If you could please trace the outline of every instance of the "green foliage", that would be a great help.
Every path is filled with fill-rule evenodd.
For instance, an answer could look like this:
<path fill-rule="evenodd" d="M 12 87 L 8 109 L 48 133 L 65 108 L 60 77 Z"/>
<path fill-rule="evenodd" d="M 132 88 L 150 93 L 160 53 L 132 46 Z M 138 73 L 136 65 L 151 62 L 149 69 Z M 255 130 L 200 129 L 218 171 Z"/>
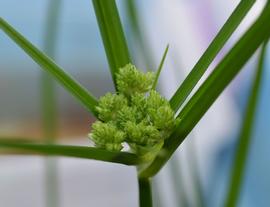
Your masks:
<path fill-rule="evenodd" d="M 247 62 L 262 43 L 270 37 L 270 27 L 265 26 L 269 22 L 270 16 L 270 4 L 267 4 L 259 17 L 243 36 L 239 40 L 217 66 L 205 81 L 180 112 L 178 118 L 181 120 L 170 137 L 171 138 L 166 139 L 162 151 L 160 151 L 160 156 L 156 156 L 155 160 L 147 167 L 141 170 L 140 176 L 145 177 L 150 177 L 156 174 L 169 159 L 171 156 L 207 111 L 218 97 L 243 67 L 246 62 Z"/>
<path fill-rule="evenodd" d="M 50 58 L 42 52 L 10 25 L 4 19 L 0 17 L 0 28 L 5 33 L 20 47 L 39 65 L 42 69 L 48 73 L 55 79 L 64 87 L 91 112 L 95 115 L 95 108 L 97 101 L 93 95 L 68 74 Z"/>
<path fill-rule="evenodd" d="M 262 78 L 263 74 L 263 70 L 265 69 L 264 64 L 266 54 L 267 40 L 263 45 L 261 51 L 256 72 L 254 78 L 253 83 L 251 89 L 246 111 L 243 118 L 242 128 L 240 132 L 239 139 L 235 154 L 235 158 L 233 162 L 233 166 L 227 193 L 227 196 L 223 207 L 233 207 L 237 206 L 244 176 L 248 157 L 248 153 L 252 139 L 252 133 L 254 126 L 256 115 L 257 105 L 258 105 Z"/>
<path fill-rule="evenodd" d="M 142 160 L 136 155 L 131 153 L 125 152 L 114 152 L 106 150 L 93 147 L 81 146 L 60 145 L 54 144 L 47 144 L 37 143 L 27 140 L 23 140 L 23 138 L 17 139 L 9 137 L 9 138 L 4 137 L 0 137 L 0 148 L 5 149 L 14 150 L 12 151 L 3 152 L 6 154 L 15 154 L 40 155 L 61 156 L 77 158 L 90 159 L 108 162 L 118 163 L 128 165 L 138 165 L 142 163 Z"/>
<path fill-rule="evenodd" d="M 104 96 L 100 98 L 99 102 L 96 108 L 100 121 L 95 122 L 92 126 L 92 132 L 89 136 L 94 142 L 96 146 L 112 151 L 119 151 L 123 148 L 122 143 L 124 142 L 128 143 L 132 151 L 142 156 L 147 154 L 146 159 L 150 159 L 152 157 L 150 152 L 158 151 L 162 146 L 165 139 L 167 139 L 176 125 L 176 121 L 174 117 L 174 112 L 171 108 L 168 101 L 160 95 L 157 91 L 151 90 L 153 82 L 154 82 L 155 74 L 151 72 L 144 73 L 140 71 L 132 64 L 128 64 L 124 67 L 119 69 L 119 73 L 116 74 L 116 82 L 119 93 L 116 94 L 108 93 Z"/>
<path fill-rule="evenodd" d="M 180 108 L 186 99 L 190 94 L 192 90 L 196 85 L 206 71 L 208 67 L 222 48 L 242 21 L 249 11 L 255 2 L 255 0 L 241 0 L 239 4 L 222 27 L 216 36 L 210 44 L 204 53 L 200 58 L 196 64 L 180 86 L 179 87 L 173 96 L 170 101 L 172 107 L 176 112 Z"/>
<path fill-rule="evenodd" d="M 115 74 L 117 73 L 119 68 L 131 62 L 132 62 L 129 53 L 126 40 L 124 34 L 117 7 L 115 0 L 92 0 L 95 12 L 103 42 L 112 77 L 114 84 L 116 85 L 115 78 L 116 80 Z"/>
<path fill-rule="evenodd" d="M 89 147 L 67 146 L 31 143 L 27 142 L 6 140 L 0 139 L 0 148 L 17 149 L 22 150 L 23 153 L 64 156 L 92 159 L 138 166 L 140 206 L 152 206 L 150 179 L 160 170 L 222 92 L 229 84 L 260 45 L 270 37 L 270 30 L 267 26 L 270 18 L 270 5 L 268 1 L 261 15 L 245 34 L 241 38 L 216 67 L 215 69 L 182 109 L 176 119 L 174 112 L 180 108 L 213 60 L 253 5 L 256 0 L 242 0 L 182 84 L 169 102 L 154 90 L 167 53 L 168 47 L 166 49 L 156 75 L 152 73 L 142 73 L 133 65 L 127 63 L 131 62 L 127 45 L 124 35 L 115 0 L 105 1 L 93 0 L 94 7 L 107 57 L 115 86 L 118 91 L 116 94 L 108 93 L 98 101 L 84 88 L 55 63 L 0 17 L 0 28 L 35 61 L 79 100 L 83 103 L 85 107 L 100 119 L 92 125 L 92 131 L 89 136 L 98 148 Z M 260 61 L 259 67 L 243 127 L 231 181 L 226 206 L 235 206 L 239 193 L 245 165 L 258 92 L 263 60 L 263 49 Z M 134 2 L 129 0 L 128 7 L 142 48 L 146 48 L 138 26 Z M 120 152 L 126 142 L 134 153 Z M 145 57 L 150 55 L 143 50 Z"/>

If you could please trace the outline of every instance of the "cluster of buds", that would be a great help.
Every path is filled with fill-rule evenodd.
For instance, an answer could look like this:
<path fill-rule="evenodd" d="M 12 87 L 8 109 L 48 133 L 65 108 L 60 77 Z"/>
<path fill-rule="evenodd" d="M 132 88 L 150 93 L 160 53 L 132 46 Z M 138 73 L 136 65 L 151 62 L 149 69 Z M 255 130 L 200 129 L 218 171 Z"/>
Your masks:
<path fill-rule="evenodd" d="M 156 151 L 162 147 L 165 139 L 169 137 L 177 122 L 174 117 L 174 112 L 171 108 L 169 102 L 156 91 L 151 89 L 156 75 L 152 72 L 144 73 L 140 71 L 132 64 L 129 64 L 124 67 L 119 69 L 119 72 L 116 76 L 116 82 L 118 91 L 116 94 L 108 93 L 101 97 L 98 105 L 96 108 L 99 120 L 92 125 L 92 130 L 89 136 L 93 141 L 97 147 L 104 148 L 111 151 L 121 151 L 123 147 L 123 143 L 127 143 L 133 152 L 139 155 L 144 155 L 152 151 Z"/>

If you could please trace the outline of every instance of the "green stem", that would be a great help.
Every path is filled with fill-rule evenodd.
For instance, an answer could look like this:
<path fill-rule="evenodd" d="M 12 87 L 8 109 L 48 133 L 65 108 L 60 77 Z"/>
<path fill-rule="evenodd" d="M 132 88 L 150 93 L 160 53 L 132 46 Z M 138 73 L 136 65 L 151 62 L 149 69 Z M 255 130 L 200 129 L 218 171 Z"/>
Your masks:
<path fill-rule="evenodd" d="M 41 95 L 42 119 L 43 131 L 44 139 L 49 143 L 53 143 L 56 138 L 57 130 L 57 103 L 56 98 L 54 81 L 50 75 L 43 71 L 42 70 L 41 79 Z M 44 52 L 53 59 L 55 58 L 56 45 L 57 33 L 60 12 L 61 0 L 50 0 L 48 5 L 47 14 L 47 18 L 45 26 L 44 45 Z M 58 207 L 60 203 L 59 199 L 58 184 L 58 179 L 57 172 L 58 174 L 57 165 L 57 160 L 54 158 L 45 158 L 45 175 L 46 197 L 46 207 Z"/>
<path fill-rule="evenodd" d="M 43 133 L 45 138 L 51 138 L 52 140 L 46 140 L 50 142 L 56 137 L 57 107 L 56 109 L 57 102 L 56 104 L 55 89 L 54 82 L 52 78 L 49 74 L 42 70 L 41 79 L 41 93 L 42 119 L 44 132 Z M 55 58 L 56 42 L 57 36 L 57 32 L 59 16 L 60 4 L 60 0 L 50 0 L 49 3 L 47 13 L 47 18 L 45 27 L 44 44 L 44 52 L 53 59 Z"/>
<path fill-rule="evenodd" d="M 259 96 L 260 87 L 263 71 L 264 65 L 264 61 L 266 50 L 266 43 L 264 43 L 260 54 L 256 76 L 254 80 L 245 115 L 243 119 L 243 123 L 236 152 L 234 161 L 230 180 L 228 190 L 227 198 L 225 202 L 225 207 L 235 207 L 238 201 L 241 188 L 244 177 L 246 165 L 248 157 L 248 153 L 250 146 L 252 135 L 252 131 L 254 127 L 254 122 Z"/>
<path fill-rule="evenodd" d="M 138 176 L 139 192 L 139 199 L 140 207 L 152 207 L 152 200 L 151 183 L 150 178 L 139 178 Z"/>

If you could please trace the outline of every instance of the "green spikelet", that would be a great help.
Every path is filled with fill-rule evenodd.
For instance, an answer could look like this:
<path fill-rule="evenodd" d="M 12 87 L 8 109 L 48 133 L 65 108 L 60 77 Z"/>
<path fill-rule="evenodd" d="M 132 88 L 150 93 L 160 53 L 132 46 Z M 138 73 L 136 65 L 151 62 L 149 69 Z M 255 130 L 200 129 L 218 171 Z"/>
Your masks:
<path fill-rule="evenodd" d="M 127 106 L 128 102 L 124 95 L 120 94 L 119 95 L 115 94 L 108 93 L 99 99 L 99 103 L 96 109 L 99 115 L 98 114 L 99 119 L 105 122 L 107 122 L 118 119 L 117 118 L 117 114 L 119 111 L 121 109 L 126 106 Z"/>
<path fill-rule="evenodd" d="M 151 88 L 154 81 L 154 77 L 155 77 L 154 73 L 150 72 L 144 73 L 138 70 L 137 70 L 135 66 L 131 64 L 128 64 L 124 67 L 119 69 L 119 73 L 116 76 L 116 81 L 119 92 L 129 97 L 136 93 L 144 93 L 148 92 Z"/>
<path fill-rule="evenodd" d="M 125 139 L 125 133 L 117 129 L 117 128 L 114 124 L 110 123 L 105 123 L 98 121 L 96 121 L 92 126 L 92 133 L 89 134 L 89 135 L 92 139 L 97 147 L 103 148 L 107 149 L 111 151 L 119 151 L 123 148 L 122 143 Z"/>

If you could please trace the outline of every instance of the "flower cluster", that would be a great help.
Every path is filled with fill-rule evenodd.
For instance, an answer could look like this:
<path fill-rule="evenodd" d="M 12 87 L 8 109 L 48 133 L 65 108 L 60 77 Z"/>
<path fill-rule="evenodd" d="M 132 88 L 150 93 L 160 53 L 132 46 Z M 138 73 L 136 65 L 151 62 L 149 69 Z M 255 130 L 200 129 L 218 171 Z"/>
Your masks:
<path fill-rule="evenodd" d="M 89 135 L 97 147 L 104 148 L 111 151 L 120 151 L 123 147 L 124 142 L 128 144 L 133 152 L 142 155 L 157 148 L 162 147 L 164 140 L 168 138 L 175 126 L 176 122 L 174 116 L 174 112 L 171 108 L 169 102 L 156 91 L 151 89 L 155 77 L 154 73 L 150 72 L 144 73 L 140 71 L 132 64 L 129 64 L 124 67 L 119 69 L 119 73 L 116 76 L 116 80 L 118 92 L 117 94 L 108 93 L 101 97 L 98 105 L 96 108 L 99 120 L 92 125 L 92 131 Z"/>

